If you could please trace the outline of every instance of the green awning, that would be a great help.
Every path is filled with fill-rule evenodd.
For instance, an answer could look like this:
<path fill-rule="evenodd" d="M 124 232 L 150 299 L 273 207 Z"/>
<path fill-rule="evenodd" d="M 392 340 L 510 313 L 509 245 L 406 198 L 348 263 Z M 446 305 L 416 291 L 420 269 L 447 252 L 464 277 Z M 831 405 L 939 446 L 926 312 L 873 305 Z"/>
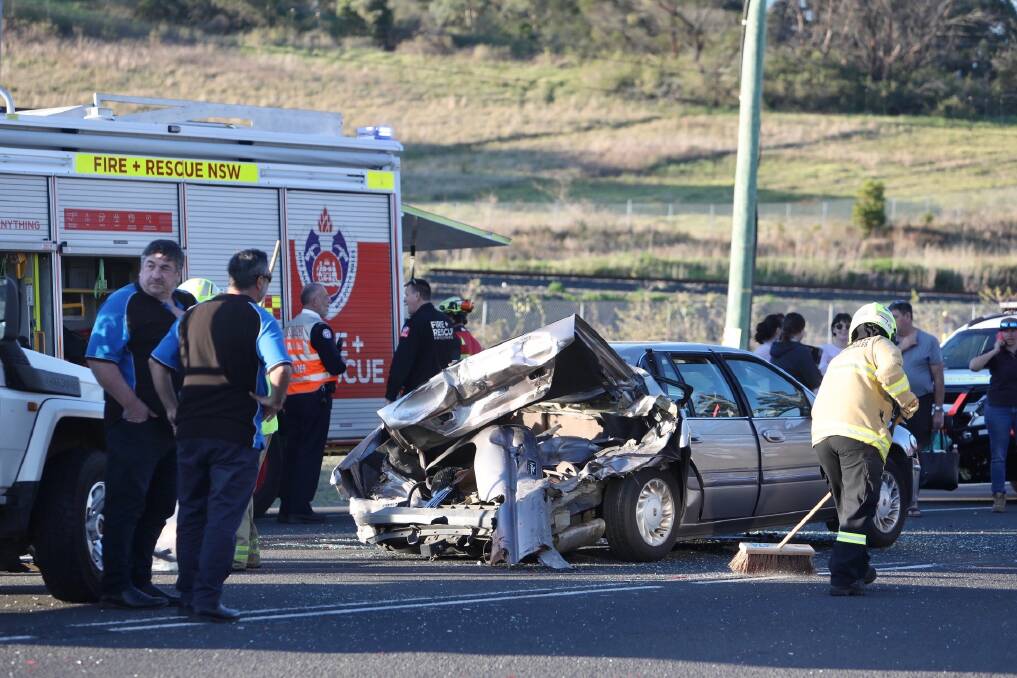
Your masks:
<path fill-rule="evenodd" d="M 417 251 L 465 249 L 504 246 L 510 244 L 510 239 L 482 229 L 408 205 L 402 205 L 402 228 L 403 250 L 409 252 L 414 244 Z"/>

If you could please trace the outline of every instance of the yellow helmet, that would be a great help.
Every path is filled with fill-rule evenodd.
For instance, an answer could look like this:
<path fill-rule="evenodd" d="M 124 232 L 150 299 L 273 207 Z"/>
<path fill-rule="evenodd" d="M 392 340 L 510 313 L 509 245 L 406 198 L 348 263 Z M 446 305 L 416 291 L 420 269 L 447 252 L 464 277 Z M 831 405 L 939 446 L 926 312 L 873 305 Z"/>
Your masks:
<path fill-rule="evenodd" d="M 211 281 L 203 278 L 190 278 L 182 283 L 178 288 L 191 294 L 200 303 L 208 300 L 222 293 L 220 288 Z"/>
<path fill-rule="evenodd" d="M 896 322 L 891 312 L 881 304 L 873 302 L 863 306 L 856 311 L 851 320 L 849 331 L 849 336 L 853 342 L 856 329 L 865 324 L 873 324 L 882 329 L 890 340 L 894 340 L 897 331 Z"/>

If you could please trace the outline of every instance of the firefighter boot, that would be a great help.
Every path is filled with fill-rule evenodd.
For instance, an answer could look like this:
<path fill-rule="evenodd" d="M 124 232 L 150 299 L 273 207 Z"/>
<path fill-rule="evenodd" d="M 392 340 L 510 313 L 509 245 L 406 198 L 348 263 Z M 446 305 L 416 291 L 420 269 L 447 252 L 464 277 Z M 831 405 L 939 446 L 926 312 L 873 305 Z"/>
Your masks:
<path fill-rule="evenodd" d="M 257 536 L 253 536 L 251 541 L 246 564 L 248 569 L 257 569 L 261 567 L 260 550 L 259 538 Z"/>
<path fill-rule="evenodd" d="M 248 544 L 244 543 L 236 543 L 232 565 L 232 569 L 234 572 L 247 570 L 250 553 Z"/>

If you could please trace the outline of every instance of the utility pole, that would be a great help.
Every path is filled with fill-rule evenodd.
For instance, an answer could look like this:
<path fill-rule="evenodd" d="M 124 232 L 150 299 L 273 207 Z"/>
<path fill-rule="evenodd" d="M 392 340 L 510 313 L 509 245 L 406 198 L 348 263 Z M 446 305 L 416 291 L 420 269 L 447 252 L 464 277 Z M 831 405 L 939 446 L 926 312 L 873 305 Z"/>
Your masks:
<path fill-rule="evenodd" d="M 760 118 L 766 23 L 766 0 L 746 0 L 748 7 L 746 11 L 742 54 L 738 142 L 733 207 L 732 235 L 727 304 L 723 345 L 747 349 L 750 333 L 753 282 L 756 250 L 757 175 L 759 152 Z"/>
<path fill-rule="evenodd" d="M 3 13 L 4 7 L 4 1 L 0 0 L 0 78 L 3 74 L 3 51 L 4 43 L 3 45 L 4 29 Z"/>

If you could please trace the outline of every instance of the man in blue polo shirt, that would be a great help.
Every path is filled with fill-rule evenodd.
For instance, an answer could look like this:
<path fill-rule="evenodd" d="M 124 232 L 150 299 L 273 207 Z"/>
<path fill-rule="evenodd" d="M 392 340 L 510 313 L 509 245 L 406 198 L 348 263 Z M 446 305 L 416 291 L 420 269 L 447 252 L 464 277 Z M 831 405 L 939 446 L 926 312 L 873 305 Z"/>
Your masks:
<path fill-rule="evenodd" d="M 169 240 L 154 240 L 143 250 L 138 280 L 111 294 L 100 309 L 86 351 L 87 362 L 105 392 L 105 426 L 107 459 L 102 549 L 103 563 L 100 605 L 127 608 L 160 607 L 179 598 L 152 585 L 152 554 L 160 533 L 174 509 L 176 498 L 176 458 L 173 434 L 164 409 L 153 387 L 148 363 L 150 354 L 178 317 L 196 301 L 190 294 L 176 290 L 185 258 L 177 243 Z"/>
<path fill-rule="evenodd" d="M 292 368 L 280 326 L 270 313 L 259 306 L 272 279 L 265 252 L 252 249 L 235 253 L 228 265 L 230 284 L 228 292 L 195 306 L 176 322 L 151 354 L 150 366 L 155 387 L 176 432 L 180 505 L 177 524 L 178 589 L 184 606 L 197 618 L 218 622 L 236 622 L 240 613 L 221 604 L 222 587 L 231 570 L 235 535 L 256 484 L 259 451 L 265 446 L 260 424 L 276 415 L 284 402 Z M 171 378 L 174 372 L 183 376 L 182 388 L 175 389 Z M 271 397 L 266 385 L 271 382 Z"/>

